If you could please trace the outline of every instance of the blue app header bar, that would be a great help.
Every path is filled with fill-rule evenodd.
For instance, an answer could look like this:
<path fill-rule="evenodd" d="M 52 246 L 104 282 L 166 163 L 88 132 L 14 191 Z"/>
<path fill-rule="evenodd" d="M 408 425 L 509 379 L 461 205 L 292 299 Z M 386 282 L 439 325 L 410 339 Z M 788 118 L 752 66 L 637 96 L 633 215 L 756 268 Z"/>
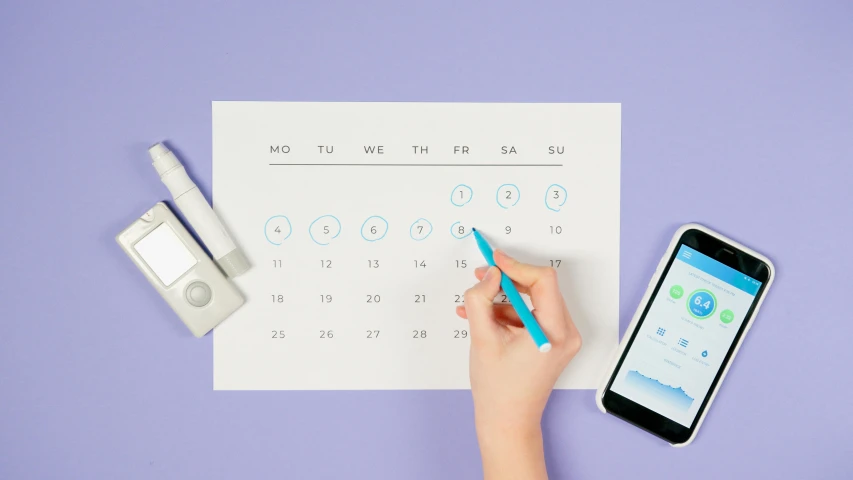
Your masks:
<path fill-rule="evenodd" d="M 753 296 L 756 295 L 761 285 L 760 282 L 724 264 L 685 245 L 681 245 L 676 258 L 722 281 Z"/>

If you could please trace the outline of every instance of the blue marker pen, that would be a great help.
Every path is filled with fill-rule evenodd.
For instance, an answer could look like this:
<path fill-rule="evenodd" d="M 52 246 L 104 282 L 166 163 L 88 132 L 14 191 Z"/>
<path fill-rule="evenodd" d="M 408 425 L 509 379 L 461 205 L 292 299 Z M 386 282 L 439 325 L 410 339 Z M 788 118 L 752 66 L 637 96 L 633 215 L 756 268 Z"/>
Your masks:
<path fill-rule="evenodd" d="M 527 307 L 512 281 L 507 275 L 501 272 L 501 286 L 508 299 L 536 344 L 540 352 L 547 352 L 551 350 L 551 345 L 532 313 Z M 476 229 L 472 228 L 473 235 L 481 252 L 490 266 L 495 266 L 493 250 L 488 243 Z"/>

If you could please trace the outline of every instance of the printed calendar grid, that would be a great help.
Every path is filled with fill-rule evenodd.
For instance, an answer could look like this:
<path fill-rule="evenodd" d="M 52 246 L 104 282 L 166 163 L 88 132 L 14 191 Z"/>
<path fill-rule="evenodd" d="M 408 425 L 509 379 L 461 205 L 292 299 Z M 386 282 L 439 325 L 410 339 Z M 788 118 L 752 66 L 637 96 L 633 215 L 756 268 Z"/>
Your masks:
<path fill-rule="evenodd" d="M 389 106 L 370 104 L 296 104 L 225 102 L 214 107 L 214 204 L 253 263 L 253 271 L 236 281 L 249 300 L 243 308 L 214 334 L 215 389 L 403 389 L 468 388 L 467 361 L 470 338 L 466 322 L 453 312 L 475 280 L 474 268 L 485 264 L 469 231 L 475 225 L 496 246 L 524 261 L 555 267 L 574 318 L 584 336 L 584 351 L 558 382 L 557 388 L 594 388 L 596 370 L 618 341 L 618 309 L 611 304 L 618 294 L 618 109 L 603 112 L 600 129 L 609 126 L 608 135 L 591 139 L 593 155 L 579 156 L 560 129 L 546 134 L 506 113 L 499 119 L 527 130 L 516 143 L 493 137 L 471 121 L 469 141 L 435 137 L 453 136 L 454 125 L 433 126 L 428 139 L 410 140 L 421 127 L 420 106 L 392 105 L 405 119 L 395 127 L 370 122 L 353 112 Z M 245 128 L 240 120 L 249 117 L 266 128 Z M 277 131 L 289 131 L 292 138 L 279 142 Z"/>

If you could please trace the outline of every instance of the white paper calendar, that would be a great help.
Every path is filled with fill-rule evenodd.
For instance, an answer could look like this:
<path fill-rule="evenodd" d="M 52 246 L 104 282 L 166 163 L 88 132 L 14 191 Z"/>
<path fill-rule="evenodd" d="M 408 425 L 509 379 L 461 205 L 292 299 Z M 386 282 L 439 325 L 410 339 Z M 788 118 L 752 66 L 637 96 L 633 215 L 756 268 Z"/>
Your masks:
<path fill-rule="evenodd" d="M 485 263 L 470 234 L 472 226 L 483 232 L 490 243 L 523 261 L 555 267 L 569 308 L 583 338 L 583 348 L 558 381 L 557 388 L 595 388 L 618 341 L 621 105 L 615 104 L 324 103 L 248 102 L 213 102 L 213 205 L 254 267 L 235 281 L 248 302 L 214 332 L 214 389 L 227 390 L 470 389 L 468 370 L 469 337 L 467 322 L 455 314 L 465 291 L 476 281 L 473 269 Z"/>

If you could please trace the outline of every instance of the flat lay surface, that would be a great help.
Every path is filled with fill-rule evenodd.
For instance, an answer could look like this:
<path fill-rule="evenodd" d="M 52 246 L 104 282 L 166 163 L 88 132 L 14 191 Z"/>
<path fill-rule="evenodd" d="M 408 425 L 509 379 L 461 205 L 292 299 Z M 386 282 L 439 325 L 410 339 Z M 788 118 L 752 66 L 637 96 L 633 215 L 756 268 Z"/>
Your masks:
<path fill-rule="evenodd" d="M 87 2 L 65 5 L 31 2 L 0 5 L 0 206 L 3 276 L 0 285 L 0 477 L 7 479 L 90 478 L 158 479 L 277 478 L 471 479 L 482 476 L 469 391 L 213 391 L 213 336 L 195 339 L 122 252 L 113 237 L 152 205 L 170 197 L 149 163 L 148 145 L 166 140 L 207 197 L 211 199 L 212 100 L 469 102 L 613 102 L 622 104 L 621 200 L 619 318 L 623 333 L 674 230 L 688 221 L 701 222 L 769 256 L 778 268 L 775 282 L 694 444 L 678 450 L 597 410 L 592 391 L 554 391 L 544 417 L 545 447 L 551 478 L 848 478 L 853 467 L 853 415 L 846 411 L 853 395 L 850 302 L 851 180 L 853 176 L 853 37 L 850 2 L 726 2 L 699 6 L 682 3 L 456 2 L 440 0 L 412 6 L 394 2 Z"/>

